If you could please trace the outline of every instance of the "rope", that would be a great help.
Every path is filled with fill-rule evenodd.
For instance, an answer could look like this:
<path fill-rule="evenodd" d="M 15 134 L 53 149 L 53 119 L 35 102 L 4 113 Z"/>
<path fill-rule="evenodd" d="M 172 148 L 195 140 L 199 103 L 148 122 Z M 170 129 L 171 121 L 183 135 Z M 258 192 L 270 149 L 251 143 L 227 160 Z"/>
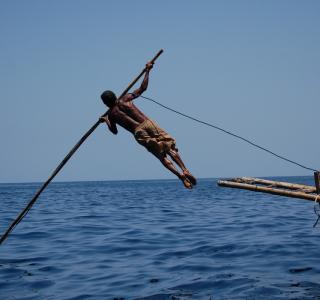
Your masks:
<path fill-rule="evenodd" d="M 278 158 L 293 164 L 302 168 L 308 170 L 315 172 L 317 172 L 318 171 L 314 169 L 306 166 L 295 161 L 289 159 L 281 155 L 275 153 L 264 147 L 260 146 L 254 142 L 251 141 L 243 137 L 233 133 L 215 125 L 205 122 L 196 118 L 183 113 L 164 105 L 151 98 L 143 96 L 141 96 L 141 97 L 154 103 L 166 109 L 184 117 L 190 119 L 194 121 L 213 128 L 239 139 L 251 145 L 272 155 Z"/>

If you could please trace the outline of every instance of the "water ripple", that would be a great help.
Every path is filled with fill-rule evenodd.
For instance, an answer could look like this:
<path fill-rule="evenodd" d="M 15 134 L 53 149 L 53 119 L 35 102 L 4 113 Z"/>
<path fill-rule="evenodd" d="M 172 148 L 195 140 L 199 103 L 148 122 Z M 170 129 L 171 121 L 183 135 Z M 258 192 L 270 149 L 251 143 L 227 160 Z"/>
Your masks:
<path fill-rule="evenodd" d="M 319 272 L 319 251 L 320 237 L 318 228 L 313 229 L 314 216 L 312 203 L 304 201 L 234 190 L 216 188 L 214 180 L 200 180 L 197 189 L 190 191 L 183 189 L 180 182 L 173 180 L 161 181 L 89 182 L 55 183 L 49 186 L 33 209 L 0 249 L 0 299 L 64 300 L 89 299 L 147 299 L 151 300 L 222 299 L 315 299 L 320 297 Z M 40 184 L 0 184 L 0 228 L 3 232 L 6 227 L 32 196 Z M 298 180 L 303 183 L 312 183 L 312 177 L 282 178 L 283 181 Z"/>

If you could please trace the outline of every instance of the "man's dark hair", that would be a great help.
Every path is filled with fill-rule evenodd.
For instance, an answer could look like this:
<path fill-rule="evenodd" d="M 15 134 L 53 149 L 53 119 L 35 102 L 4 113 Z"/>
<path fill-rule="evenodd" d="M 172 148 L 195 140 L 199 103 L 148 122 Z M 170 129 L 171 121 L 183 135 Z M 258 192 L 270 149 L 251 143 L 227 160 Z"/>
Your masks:
<path fill-rule="evenodd" d="M 111 91 L 109 90 L 104 91 L 101 95 L 101 98 L 104 104 L 109 107 L 112 107 L 115 103 L 117 99 L 116 95 Z"/>

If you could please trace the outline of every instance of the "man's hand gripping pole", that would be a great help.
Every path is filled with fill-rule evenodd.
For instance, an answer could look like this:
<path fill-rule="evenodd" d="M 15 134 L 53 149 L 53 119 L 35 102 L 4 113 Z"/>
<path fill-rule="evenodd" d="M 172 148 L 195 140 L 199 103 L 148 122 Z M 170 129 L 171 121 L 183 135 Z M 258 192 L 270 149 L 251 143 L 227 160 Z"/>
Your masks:
<path fill-rule="evenodd" d="M 122 97 L 128 93 L 128 92 L 136 83 L 144 74 L 147 70 L 147 67 L 145 67 L 141 72 L 128 86 L 117 99 L 118 100 L 122 98 Z M 164 50 L 162 48 L 154 57 L 150 62 L 147 62 L 150 64 L 154 64 L 158 57 L 162 54 Z M 101 116 L 102 117 L 103 117 L 107 115 L 108 111 Z"/>

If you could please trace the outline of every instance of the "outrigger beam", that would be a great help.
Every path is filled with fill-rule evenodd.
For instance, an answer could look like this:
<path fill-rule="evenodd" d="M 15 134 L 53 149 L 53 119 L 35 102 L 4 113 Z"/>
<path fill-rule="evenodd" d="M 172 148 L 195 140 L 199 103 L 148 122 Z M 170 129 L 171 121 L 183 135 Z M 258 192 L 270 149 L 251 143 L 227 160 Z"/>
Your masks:
<path fill-rule="evenodd" d="M 297 198 L 307 200 L 314 201 L 318 198 L 319 194 L 317 192 L 317 187 L 307 185 L 276 181 L 256 178 L 246 177 L 239 177 L 241 178 L 236 178 L 221 180 L 218 181 L 218 186 L 248 190 L 256 192 L 260 192 L 289 197 Z M 319 173 L 318 175 L 318 181 L 319 179 Z"/>

